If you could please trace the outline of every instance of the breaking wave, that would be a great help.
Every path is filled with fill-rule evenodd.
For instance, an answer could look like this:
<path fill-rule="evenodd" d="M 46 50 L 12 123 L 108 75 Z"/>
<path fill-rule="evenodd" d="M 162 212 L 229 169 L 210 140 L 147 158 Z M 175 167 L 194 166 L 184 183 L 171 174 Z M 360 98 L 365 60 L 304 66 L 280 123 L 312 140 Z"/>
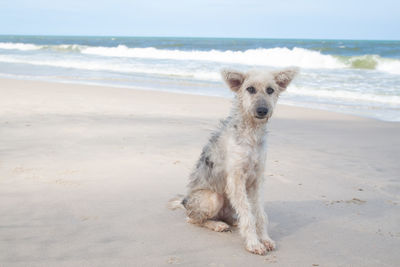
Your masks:
<path fill-rule="evenodd" d="M 193 78 L 199 80 L 206 80 L 219 81 L 220 77 L 219 73 L 214 71 L 198 70 L 196 72 L 180 68 L 180 69 L 171 67 L 167 68 L 166 67 L 144 66 L 137 66 L 126 64 L 116 64 L 112 62 L 102 61 L 88 61 L 72 59 L 70 60 L 61 59 L 57 60 L 29 59 L 18 58 L 0 55 L 0 62 L 26 64 L 40 66 L 58 67 L 65 68 L 70 68 L 83 70 L 102 71 L 106 71 L 135 74 L 145 74 L 167 76 L 173 76 L 185 78 Z"/>
<path fill-rule="evenodd" d="M 205 61 L 251 65 L 270 66 L 291 66 L 293 65 L 306 68 L 340 68 L 346 66 L 333 57 L 328 55 L 323 55 L 318 52 L 300 48 L 289 49 L 287 48 L 276 48 L 266 49 L 262 48 L 256 49 L 251 49 L 243 51 L 222 51 L 216 50 L 202 51 L 196 50 L 192 51 L 172 50 L 162 50 L 151 47 L 145 48 L 131 48 L 121 45 L 117 47 L 88 47 L 80 51 L 84 54 L 119 57 L 145 58 L 154 59 L 188 60 Z"/>
<path fill-rule="evenodd" d="M 115 47 L 89 46 L 75 44 L 49 45 L 39 45 L 24 43 L 0 43 L 0 49 L 28 51 L 31 50 L 49 50 L 57 52 L 69 52 L 95 56 L 147 59 L 182 60 L 204 61 L 226 63 L 277 67 L 292 66 L 314 69 L 338 69 L 346 68 L 375 70 L 395 74 L 400 74 L 400 59 L 383 58 L 377 55 L 349 56 L 341 56 L 327 55 L 316 51 L 295 47 L 291 49 L 285 47 L 249 49 L 244 51 L 218 50 L 210 50 L 206 51 L 198 50 L 174 50 L 158 49 L 153 47 L 137 48 L 130 48 L 124 45 L 119 45 Z"/>
<path fill-rule="evenodd" d="M 41 49 L 41 46 L 38 46 L 33 44 L 17 43 L 12 43 L 6 42 L 8 43 L 0 43 L 0 49 L 12 49 L 24 51 L 33 50 L 37 50 Z"/>

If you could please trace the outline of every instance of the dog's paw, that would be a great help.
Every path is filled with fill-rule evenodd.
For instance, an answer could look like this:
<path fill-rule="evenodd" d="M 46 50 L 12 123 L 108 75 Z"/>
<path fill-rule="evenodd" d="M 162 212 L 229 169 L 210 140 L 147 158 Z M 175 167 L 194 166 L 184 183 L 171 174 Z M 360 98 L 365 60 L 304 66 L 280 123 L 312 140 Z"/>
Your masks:
<path fill-rule="evenodd" d="M 186 222 L 192 224 L 198 224 L 196 223 L 198 222 L 193 219 L 189 217 L 186 217 Z"/>
<path fill-rule="evenodd" d="M 274 241 L 272 239 L 268 238 L 265 238 L 261 241 L 262 243 L 266 248 L 269 251 L 275 250 L 276 249 L 276 245 Z"/>
<path fill-rule="evenodd" d="M 231 230 L 229 225 L 224 222 L 222 222 L 218 221 L 220 222 L 215 222 L 213 229 L 214 231 L 219 232 L 230 232 Z"/>
<path fill-rule="evenodd" d="M 226 232 L 231 231 L 230 226 L 226 223 L 222 221 L 207 220 L 203 225 L 205 227 L 211 230 L 218 232 Z"/>
<path fill-rule="evenodd" d="M 246 250 L 254 254 L 261 255 L 265 255 L 267 253 L 267 249 L 262 243 L 258 242 L 250 243 L 248 242 L 246 245 Z"/>

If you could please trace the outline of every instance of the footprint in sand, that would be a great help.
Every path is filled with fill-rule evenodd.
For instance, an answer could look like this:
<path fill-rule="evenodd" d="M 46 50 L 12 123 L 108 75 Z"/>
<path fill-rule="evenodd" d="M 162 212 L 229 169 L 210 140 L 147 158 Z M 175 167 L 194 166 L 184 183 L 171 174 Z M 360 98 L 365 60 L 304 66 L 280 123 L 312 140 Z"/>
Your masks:
<path fill-rule="evenodd" d="M 179 258 L 175 256 L 170 256 L 167 261 L 168 264 L 179 264 L 181 262 L 180 258 Z"/>
<path fill-rule="evenodd" d="M 366 203 L 367 201 L 356 198 L 354 198 L 350 200 L 342 200 L 330 201 L 326 201 L 325 204 L 328 205 L 332 205 L 341 203 L 352 204 L 361 205 Z"/>

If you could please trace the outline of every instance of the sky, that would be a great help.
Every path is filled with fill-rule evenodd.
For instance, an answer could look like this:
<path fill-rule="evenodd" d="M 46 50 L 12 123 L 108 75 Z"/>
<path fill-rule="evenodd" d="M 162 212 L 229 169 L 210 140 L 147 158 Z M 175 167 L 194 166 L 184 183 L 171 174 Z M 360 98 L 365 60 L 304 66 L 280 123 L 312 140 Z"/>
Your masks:
<path fill-rule="evenodd" d="M 366 39 L 400 40 L 400 1 L 394 0 L 301 0 L 240 0 L 115 0 L 111 1 L 93 0 L 0 0 L 0 34 L 11 35 L 84 35 L 107 36 L 166 36 L 201 37 L 281 38 L 340 39 Z"/>

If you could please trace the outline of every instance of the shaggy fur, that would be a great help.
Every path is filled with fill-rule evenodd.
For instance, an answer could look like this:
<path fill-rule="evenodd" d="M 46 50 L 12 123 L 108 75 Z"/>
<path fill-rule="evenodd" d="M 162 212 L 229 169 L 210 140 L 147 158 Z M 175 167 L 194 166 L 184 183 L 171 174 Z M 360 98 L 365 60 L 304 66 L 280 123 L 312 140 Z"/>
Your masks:
<path fill-rule="evenodd" d="M 174 209 L 181 207 L 186 209 L 188 222 L 200 225 L 219 232 L 230 230 L 230 225 L 234 225 L 238 222 L 241 235 L 245 238 L 245 248 L 252 253 L 263 255 L 268 251 L 275 249 L 275 243 L 269 236 L 267 230 L 268 220 L 263 208 L 262 193 L 262 186 L 264 179 L 264 170 L 266 158 L 266 126 L 269 119 L 272 115 L 280 93 L 284 91 L 297 73 L 297 69 L 291 68 L 273 72 L 259 71 L 254 70 L 246 73 L 232 70 L 222 70 L 222 77 L 227 84 L 236 94 L 230 116 L 221 122 L 218 130 L 213 133 L 208 143 L 204 148 L 194 170 L 191 174 L 186 196 L 179 196 L 169 202 L 170 208 Z"/>

